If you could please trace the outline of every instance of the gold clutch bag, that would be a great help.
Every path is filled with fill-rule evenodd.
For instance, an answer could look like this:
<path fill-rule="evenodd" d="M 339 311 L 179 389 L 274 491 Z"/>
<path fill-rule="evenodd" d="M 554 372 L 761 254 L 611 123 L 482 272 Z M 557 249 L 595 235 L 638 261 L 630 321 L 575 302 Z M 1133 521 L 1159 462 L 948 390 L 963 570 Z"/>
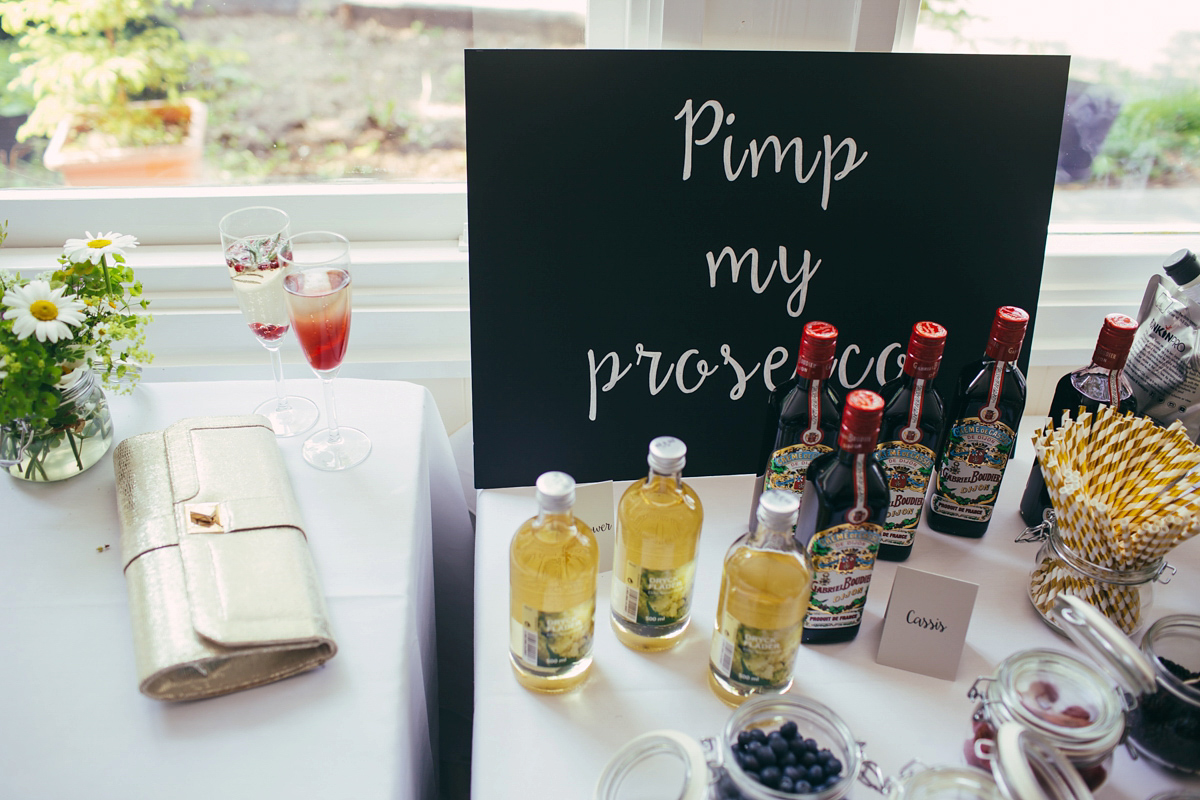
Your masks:
<path fill-rule="evenodd" d="M 178 701 L 205 698 L 254 687 L 313 669 L 333 657 L 337 649 L 329 628 L 325 605 L 286 468 L 269 422 L 260 415 L 186 418 L 164 430 L 131 437 L 120 443 L 114 452 L 122 556 L 128 592 L 140 691 L 154 699 Z"/>

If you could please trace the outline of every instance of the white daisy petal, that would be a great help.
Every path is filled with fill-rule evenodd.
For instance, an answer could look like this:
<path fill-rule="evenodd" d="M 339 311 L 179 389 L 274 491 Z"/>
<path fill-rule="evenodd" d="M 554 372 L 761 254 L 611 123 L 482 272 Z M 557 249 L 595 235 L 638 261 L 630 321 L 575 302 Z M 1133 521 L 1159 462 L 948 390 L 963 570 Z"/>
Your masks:
<path fill-rule="evenodd" d="M 65 286 L 52 290 L 48 281 L 34 280 L 22 287 L 14 287 L 4 295 L 2 302 L 9 307 L 2 317 L 14 320 L 13 331 L 21 341 L 31 335 L 43 342 L 48 339 L 52 342 L 72 338 L 74 334 L 69 325 L 82 325 L 85 306 L 74 296 L 65 295 Z"/>
<path fill-rule="evenodd" d="M 105 255 L 114 254 L 124 255 L 124 250 L 135 248 L 138 244 L 135 237 L 114 232 L 93 235 L 89 232 L 85 232 L 86 239 L 68 239 L 64 245 L 64 255 L 71 263 L 80 263 L 88 261 L 96 265 Z"/>

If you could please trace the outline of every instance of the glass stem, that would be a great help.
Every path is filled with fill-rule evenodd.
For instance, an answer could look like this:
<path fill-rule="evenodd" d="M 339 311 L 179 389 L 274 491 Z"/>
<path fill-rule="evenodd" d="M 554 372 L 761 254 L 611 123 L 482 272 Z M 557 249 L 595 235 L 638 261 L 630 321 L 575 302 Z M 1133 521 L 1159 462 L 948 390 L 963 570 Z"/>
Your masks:
<path fill-rule="evenodd" d="M 283 367 L 278 345 L 273 347 L 264 345 L 269 350 L 274 379 L 275 390 L 277 401 L 276 411 L 286 411 L 290 409 L 290 405 L 284 392 L 283 381 Z"/>
<path fill-rule="evenodd" d="M 328 421 L 329 442 L 334 443 L 339 442 L 341 438 L 336 414 L 333 389 L 333 377 L 328 378 L 322 378 L 323 390 L 327 413 Z"/>

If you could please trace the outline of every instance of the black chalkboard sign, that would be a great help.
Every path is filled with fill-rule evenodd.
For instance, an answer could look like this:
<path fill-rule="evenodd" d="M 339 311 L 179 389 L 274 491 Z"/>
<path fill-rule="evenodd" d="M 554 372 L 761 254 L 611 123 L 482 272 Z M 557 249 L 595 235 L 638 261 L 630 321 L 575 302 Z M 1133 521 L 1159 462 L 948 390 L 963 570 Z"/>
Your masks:
<path fill-rule="evenodd" d="M 898 374 L 912 323 L 937 320 L 950 330 L 939 386 L 948 393 L 962 364 L 981 355 L 995 307 L 1010 304 L 1036 311 L 1067 81 L 1067 57 L 788 52 L 479 50 L 466 52 L 468 191 L 475 473 L 477 488 L 530 485 L 543 470 L 560 469 L 584 482 L 644 475 L 647 443 L 655 436 L 673 434 L 688 443 L 688 475 L 755 473 L 768 384 L 790 377 L 803 324 L 814 318 L 840 328 L 838 376 L 845 386 L 873 388 Z"/>

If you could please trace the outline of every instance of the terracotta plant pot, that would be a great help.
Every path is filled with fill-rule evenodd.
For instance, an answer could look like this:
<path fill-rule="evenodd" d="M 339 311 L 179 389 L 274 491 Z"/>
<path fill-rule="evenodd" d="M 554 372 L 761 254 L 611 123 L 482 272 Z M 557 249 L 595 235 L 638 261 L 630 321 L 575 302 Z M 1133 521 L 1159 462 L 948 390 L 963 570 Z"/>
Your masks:
<path fill-rule="evenodd" d="M 64 148 L 68 135 L 73 129 L 73 117 L 66 118 L 58 126 L 44 154 L 44 165 L 49 169 L 62 173 L 68 186 L 114 186 L 177 185 L 193 183 L 199 180 L 207 118 L 207 106 L 196 100 L 188 98 L 183 101 L 187 108 L 158 101 L 144 103 L 147 107 L 158 110 L 163 116 L 189 117 L 188 131 L 182 143 L 135 147 L 116 147 L 101 149 Z"/>

